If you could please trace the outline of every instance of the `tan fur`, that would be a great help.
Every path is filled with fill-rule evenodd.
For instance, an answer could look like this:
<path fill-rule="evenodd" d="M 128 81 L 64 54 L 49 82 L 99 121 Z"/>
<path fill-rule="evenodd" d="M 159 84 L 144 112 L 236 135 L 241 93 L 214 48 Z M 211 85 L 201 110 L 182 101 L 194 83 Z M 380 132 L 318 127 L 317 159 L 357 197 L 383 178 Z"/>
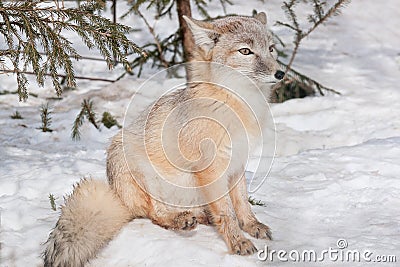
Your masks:
<path fill-rule="evenodd" d="M 90 180 L 83 180 L 75 186 L 73 194 L 66 199 L 65 204 L 62 208 L 61 215 L 47 242 L 47 247 L 44 255 L 45 267 L 61 267 L 65 266 L 74 267 L 78 267 L 83 266 L 90 258 L 94 257 L 98 250 L 102 247 L 119 232 L 123 225 L 130 221 L 132 217 L 121 201 L 110 188 L 108 184 L 102 181 L 88 179 Z"/>
<path fill-rule="evenodd" d="M 259 86 L 264 96 L 269 97 L 271 86 L 278 81 L 274 76 L 279 67 L 269 50 L 272 40 L 266 29 L 266 16 L 262 13 L 255 17 L 233 16 L 207 22 L 196 21 L 185 17 L 196 42 L 193 61 L 188 69 L 190 79 L 187 88 L 163 96 L 114 137 L 107 151 L 107 174 L 110 187 L 95 180 L 82 181 L 67 200 L 58 223 L 50 235 L 45 253 L 45 266 L 81 266 L 114 236 L 122 226 L 132 218 L 148 218 L 154 223 L 168 229 L 179 230 L 192 230 L 198 223 L 213 224 L 227 244 L 230 253 L 246 255 L 256 252 L 255 246 L 243 235 L 242 230 L 257 238 L 272 238 L 269 228 L 258 221 L 252 212 L 248 200 L 244 172 L 249 146 L 261 135 L 265 99 L 256 95 Z M 252 50 L 253 54 L 246 56 L 238 52 L 244 47 Z M 231 67 L 245 75 L 232 75 Z M 238 91 L 229 91 L 229 87 L 238 87 Z"/>

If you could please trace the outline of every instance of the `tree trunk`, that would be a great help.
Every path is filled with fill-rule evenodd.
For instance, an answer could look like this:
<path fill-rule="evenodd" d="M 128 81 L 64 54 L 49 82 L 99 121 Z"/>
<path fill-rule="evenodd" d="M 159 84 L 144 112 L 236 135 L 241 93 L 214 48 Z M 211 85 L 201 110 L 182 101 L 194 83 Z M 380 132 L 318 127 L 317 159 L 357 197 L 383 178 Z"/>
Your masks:
<path fill-rule="evenodd" d="M 191 17 L 191 11 L 190 0 L 178 0 L 176 1 L 177 5 L 177 10 L 179 21 L 180 28 L 182 39 L 183 44 L 184 56 L 185 61 L 189 61 L 191 58 L 191 51 L 193 51 L 194 43 L 194 41 L 191 33 L 186 22 L 183 18 L 182 15 L 187 15 L 185 16 Z"/>

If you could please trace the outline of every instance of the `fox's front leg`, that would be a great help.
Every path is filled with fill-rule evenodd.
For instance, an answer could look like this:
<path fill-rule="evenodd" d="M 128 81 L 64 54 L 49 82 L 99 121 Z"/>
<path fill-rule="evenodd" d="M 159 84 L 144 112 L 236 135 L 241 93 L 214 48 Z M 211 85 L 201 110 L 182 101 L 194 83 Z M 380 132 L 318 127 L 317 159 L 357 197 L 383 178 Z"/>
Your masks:
<path fill-rule="evenodd" d="M 272 235 L 269 227 L 258 221 L 251 209 L 250 202 L 249 204 L 245 176 L 241 174 L 240 176 L 240 179 L 235 186 L 230 192 L 231 197 L 234 209 L 237 215 L 240 227 L 252 236 L 258 239 L 259 238 L 268 239 L 272 240 Z"/>
<path fill-rule="evenodd" d="M 213 224 L 221 235 L 226 243 L 229 249 L 230 253 L 241 255 L 247 255 L 254 254 L 257 250 L 251 241 L 244 236 L 239 226 L 238 222 L 230 197 L 228 193 L 228 187 L 226 187 L 226 194 L 214 202 L 215 196 L 211 191 L 210 193 L 210 187 L 203 192 L 206 197 L 210 199 L 211 203 L 208 204 L 208 210 L 212 219 Z M 198 176 L 196 177 L 200 182 L 206 182 L 202 185 L 208 185 L 210 181 L 208 178 L 211 176 L 205 177 Z"/>

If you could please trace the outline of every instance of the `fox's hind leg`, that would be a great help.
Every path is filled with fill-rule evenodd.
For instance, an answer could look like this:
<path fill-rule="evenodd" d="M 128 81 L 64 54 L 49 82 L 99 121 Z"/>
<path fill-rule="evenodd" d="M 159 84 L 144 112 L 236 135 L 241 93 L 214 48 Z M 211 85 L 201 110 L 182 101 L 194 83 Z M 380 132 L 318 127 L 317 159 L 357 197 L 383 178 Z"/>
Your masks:
<path fill-rule="evenodd" d="M 242 176 L 234 188 L 230 192 L 231 199 L 239 222 L 239 226 L 246 232 L 255 238 L 272 239 L 272 235 L 269 227 L 265 225 L 258 221 L 251 209 L 250 203 L 248 201 L 248 197 L 245 177 L 242 174 Z"/>
<path fill-rule="evenodd" d="M 195 229 L 198 223 L 197 219 L 193 212 L 189 210 L 181 210 L 174 208 L 168 207 L 156 201 L 153 201 L 153 205 L 154 209 L 148 215 L 149 219 L 154 223 L 166 229 L 177 230 L 190 230 Z"/>

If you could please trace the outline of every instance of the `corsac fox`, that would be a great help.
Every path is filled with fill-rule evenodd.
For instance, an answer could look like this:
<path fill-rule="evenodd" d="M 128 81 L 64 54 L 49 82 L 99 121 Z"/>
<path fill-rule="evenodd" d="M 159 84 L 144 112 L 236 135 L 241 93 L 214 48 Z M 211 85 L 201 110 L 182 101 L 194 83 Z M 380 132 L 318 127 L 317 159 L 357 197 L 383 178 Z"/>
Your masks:
<path fill-rule="evenodd" d="M 244 175 L 248 151 L 260 134 L 263 122 L 263 116 L 272 86 L 285 76 L 276 60 L 272 38 L 266 27 L 267 21 L 266 14 L 262 12 L 253 17 L 241 16 L 229 16 L 205 22 L 184 17 L 193 36 L 195 44 L 191 60 L 187 68 L 189 79 L 184 89 L 176 90 L 159 98 L 113 138 L 107 152 L 107 171 L 108 183 L 91 179 L 84 179 L 75 186 L 73 192 L 66 200 L 59 219 L 49 236 L 43 255 L 45 266 L 61 267 L 66 266 L 83 266 L 119 232 L 121 228 L 134 218 L 148 218 L 154 223 L 168 229 L 179 230 L 193 230 L 198 223 L 213 225 L 226 243 L 230 253 L 245 255 L 256 253 L 256 249 L 252 242 L 244 236 L 242 230 L 257 238 L 271 239 L 270 228 L 256 219 L 248 201 L 246 182 Z"/>

